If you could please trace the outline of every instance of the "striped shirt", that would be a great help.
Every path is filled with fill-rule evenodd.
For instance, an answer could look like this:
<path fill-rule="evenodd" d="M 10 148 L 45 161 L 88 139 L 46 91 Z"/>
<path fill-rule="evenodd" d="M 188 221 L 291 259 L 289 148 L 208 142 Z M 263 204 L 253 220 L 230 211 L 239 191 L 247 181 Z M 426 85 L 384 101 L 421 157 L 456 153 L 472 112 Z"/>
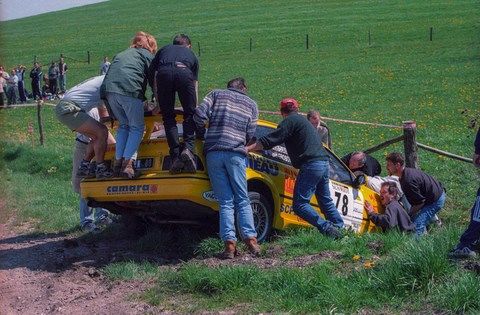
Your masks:
<path fill-rule="evenodd" d="M 201 137 L 205 132 L 205 128 L 208 122 L 208 128 L 205 138 L 204 150 L 205 154 L 211 151 L 231 151 L 246 154 L 245 146 L 250 140 L 254 136 L 258 118 L 258 110 L 256 102 L 239 90 L 230 88 L 225 90 L 214 90 L 210 92 L 196 109 L 194 118 L 197 128 L 197 132 Z"/>

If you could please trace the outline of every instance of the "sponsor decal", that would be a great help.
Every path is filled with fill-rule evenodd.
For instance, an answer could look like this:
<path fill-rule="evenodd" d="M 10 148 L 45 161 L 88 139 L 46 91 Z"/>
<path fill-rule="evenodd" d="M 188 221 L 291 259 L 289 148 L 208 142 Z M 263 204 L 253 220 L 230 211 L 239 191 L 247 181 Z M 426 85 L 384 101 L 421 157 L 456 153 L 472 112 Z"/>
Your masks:
<path fill-rule="evenodd" d="M 250 156 L 248 160 L 248 167 L 254 170 L 267 174 L 274 176 L 277 176 L 279 172 L 278 164 L 261 157 L 251 156 Z"/>
<path fill-rule="evenodd" d="M 285 179 L 284 184 L 284 190 L 286 194 L 290 194 L 293 195 L 293 194 L 297 172 L 293 170 L 288 168 L 284 168 Z"/>
<path fill-rule="evenodd" d="M 142 185 L 113 185 L 106 187 L 107 195 L 129 194 L 145 194 L 156 193 L 158 190 L 158 185 L 154 184 L 146 184 Z"/>
<path fill-rule="evenodd" d="M 218 201 L 215 196 L 213 191 L 206 191 L 205 193 L 204 191 L 202 195 L 204 199 L 209 201 L 216 202 Z"/>

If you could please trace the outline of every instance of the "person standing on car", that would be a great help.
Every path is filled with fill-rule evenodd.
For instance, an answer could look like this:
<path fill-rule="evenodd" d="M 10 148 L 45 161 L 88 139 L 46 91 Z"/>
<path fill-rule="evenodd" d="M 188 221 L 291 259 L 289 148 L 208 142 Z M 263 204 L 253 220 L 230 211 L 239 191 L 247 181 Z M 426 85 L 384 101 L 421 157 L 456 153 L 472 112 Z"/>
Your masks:
<path fill-rule="evenodd" d="M 475 243 L 478 243 L 480 240 L 480 187 L 479 187 L 473 207 L 471 208 L 470 221 L 469 225 L 460 238 L 459 242 L 456 246 L 448 255 L 449 258 L 455 258 L 460 259 L 469 258 L 473 258 L 477 256 L 477 254 L 474 250 Z M 474 144 L 475 150 L 474 148 L 473 161 L 474 165 L 478 168 L 480 168 L 480 127 L 477 133 L 476 138 Z"/>
<path fill-rule="evenodd" d="M 96 162 L 95 175 L 97 179 L 109 178 L 113 176 L 113 172 L 104 162 L 104 156 L 107 146 L 107 141 L 109 132 L 106 126 L 87 114 L 93 108 L 103 107 L 103 103 L 100 97 L 100 88 L 105 76 L 96 76 L 81 83 L 68 90 L 55 108 L 57 119 L 72 130 L 85 135 L 91 139 L 91 143 L 93 147 Z M 81 177 L 87 176 L 89 172 L 91 156 L 85 156 L 80 164 L 77 175 Z"/>
<path fill-rule="evenodd" d="M 404 159 L 401 153 L 393 152 L 386 156 L 386 166 L 389 175 L 394 175 L 399 177 L 401 187 L 407 199 L 411 206 L 409 214 L 415 225 L 415 231 L 417 236 L 421 236 L 427 233 L 426 227 L 434 220 L 436 214 L 443 208 L 446 198 L 446 194 L 441 183 L 431 176 L 418 169 L 405 167 L 404 163 Z"/>
<path fill-rule="evenodd" d="M 321 143 L 316 130 L 306 118 L 298 114 L 299 104 L 294 98 L 285 98 L 280 103 L 280 111 L 284 119 L 278 126 L 276 130 L 260 138 L 253 144 L 247 146 L 247 151 L 269 149 L 284 142 L 293 166 L 299 170 L 295 183 L 293 197 L 293 211 L 300 217 L 315 227 L 323 234 L 336 239 L 343 236 L 338 229 L 343 227 L 343 220 L 335 206 L 330 195 L 329 184 L 329 157 Z M 323 219 L 310 205 L 311 197 L 315 193 L 320 209 L 324 213 L 327 220 Z"/>
<path fill-rule="evenodd" d="M 170 171 L 173 175 L 183 171 L 195 173 L 196 169 L 196 162 L 193 152 L 195 136 L 195 125 L 193 118 L 198 97 L 198 78 L 199 66 L 198 59 L 192 51 L 190 38 L 184 34 L 179 34 L 174 37 L 172 44 L 163 47 L 158 51 L 149 68 L 149 84 L 155 91 L 155 96 L 160 108 L 162 114 L 167 140 L 170 150 L 170 156 L 172 160 Z M 176 121 L 176 117 L 174 109 L 175 101 L 175 93 L 177 93 L 183 110 L 183 149 L 181 149 Z"/>
<path fill-rule="evenodd" d="M 229 81 L 225 90 L 214 90 L 209 93 L 195 111 L 194 118 L 198 132 L 198 136 L 203 138 L 205 127 L 208 122 L 208 131 L 205 138 L 204 149 L 209 177 L 215 196 L 220 204 L 220 236 L 225 244 L 225 250 L 220 256 L 225 259 L 230 259 L 234 257 L 236 252 L 235 213 L 239 221 L 239 233 L 251 253 L 257 257 L 260 253 L 260 248 L 257 243 L 257 235 L 254 225 L 253 214 L 248 195 L 246 175 L 247 162 L 245 145 L 253 138 L 258 118 L 258 110 L 256 102 L 246 95 L 247 87 L 244 79 L 240 77 Z"/>
<path fill-rule="evenodd" d="M 102 98 L 106 99 L 115 117 L 119 122 L 119 127 L 116 136 L 115 164 L 114 165 L 115 176 L 119 176 L 131 179 L 140 176 L 134 169 L 134 157 L 142 140 L 145 127 L 144 116 L 144 102 L 146 99 L 145 94 L 147 86 L 147 72 L 151 62 L 157 49 L 157 44 L 155 38 L 150 34 L 143 32 L 137 32 L 131 43 L 129 48 L 117 54 L 113 59 L 102 85 Z"/>

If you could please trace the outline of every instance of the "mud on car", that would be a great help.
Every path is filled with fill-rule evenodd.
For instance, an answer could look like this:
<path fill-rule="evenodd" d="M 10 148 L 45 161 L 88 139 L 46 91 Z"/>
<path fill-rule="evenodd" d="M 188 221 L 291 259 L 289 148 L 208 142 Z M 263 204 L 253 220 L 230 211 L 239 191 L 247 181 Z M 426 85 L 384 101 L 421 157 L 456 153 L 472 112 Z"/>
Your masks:
<path fill-rule="evenodd" d="M 179 223 L 211 225 L 218 221 L 218 205 L 210 184 L 202 151 L 203 143 L 198 139 L 195 144 L 195 157 L 198 171 L 194 174 L 186 173 L 171 175 L 169 171 L 172 160 L 170 156 L 161 115 L 150 115 L 145 117 L 146 130 L 138 151 L 138 155 L 135 166 L 143 174 L 137 179 L 114 178 L 107 180 L 84 179 L 81 184 L 82 196 L 87 199 L 90 206 L 102 207 L 116 214 L 133 216 L 158 223 L 174 224 Z M 254 214 L 254 221 L 259 241 L 267 240 L 273 230 L 282 230 L 295 226 L 311 226 L 292 211 L 293 190 L 298 170 L 292 166 L 284 146 L 280 145 L 271 149 L 248 155 L 247 179 L 249 196 Z M 330 161 L 330 191 L 332 198 L 346 225 L 355 231 L 360 233 L 377 229 L 368 219 L 363 206 L 366 199 L 378 210 L 382 208 L 377 194 L 363 184 L 363 177 L 356 177 L 333 152 L 326 148 Z M 277 124 L 264 120 L 259 120 L 256 131 L 257 139 L 277 128 Z M 114 162 L 115 146 L 108 147 L 105 157 L 106 162 Z M 311 201 L 312 206 L 321 214 L 315 195 Z M 179 134 L 182 135 L 182 125 L 178 122 Z M 182 113 L 177 111 L 177 121 Z"/>

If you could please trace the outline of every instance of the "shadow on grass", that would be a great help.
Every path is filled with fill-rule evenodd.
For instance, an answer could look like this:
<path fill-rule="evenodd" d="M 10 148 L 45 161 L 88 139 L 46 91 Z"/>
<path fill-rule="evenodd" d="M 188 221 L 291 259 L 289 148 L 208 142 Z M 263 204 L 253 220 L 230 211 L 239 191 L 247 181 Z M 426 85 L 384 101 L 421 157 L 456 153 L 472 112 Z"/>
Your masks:
<path fill-rule="evenodd" d="M 98 234 L 81 234 L 77 229 L 73 229 L 56 233 L 35 233 L 20 235 L 0 240 L 0 270 L 9 270 L 17 268 L 27 268 L 33 271 L 61 272 L 68 269 L 78 267 L 87 267 L 102 268 L 112 263 L 127 262 L 148 262 L 160 266 L 176 264 L 193 258 L 198 245 L 203 239 L 214 236 L 211 230 L 200 227 L 182 226 L 150 226 L 141 233 L 137 230 L 133 232 L 122 223 L 117 221 Z"/>

